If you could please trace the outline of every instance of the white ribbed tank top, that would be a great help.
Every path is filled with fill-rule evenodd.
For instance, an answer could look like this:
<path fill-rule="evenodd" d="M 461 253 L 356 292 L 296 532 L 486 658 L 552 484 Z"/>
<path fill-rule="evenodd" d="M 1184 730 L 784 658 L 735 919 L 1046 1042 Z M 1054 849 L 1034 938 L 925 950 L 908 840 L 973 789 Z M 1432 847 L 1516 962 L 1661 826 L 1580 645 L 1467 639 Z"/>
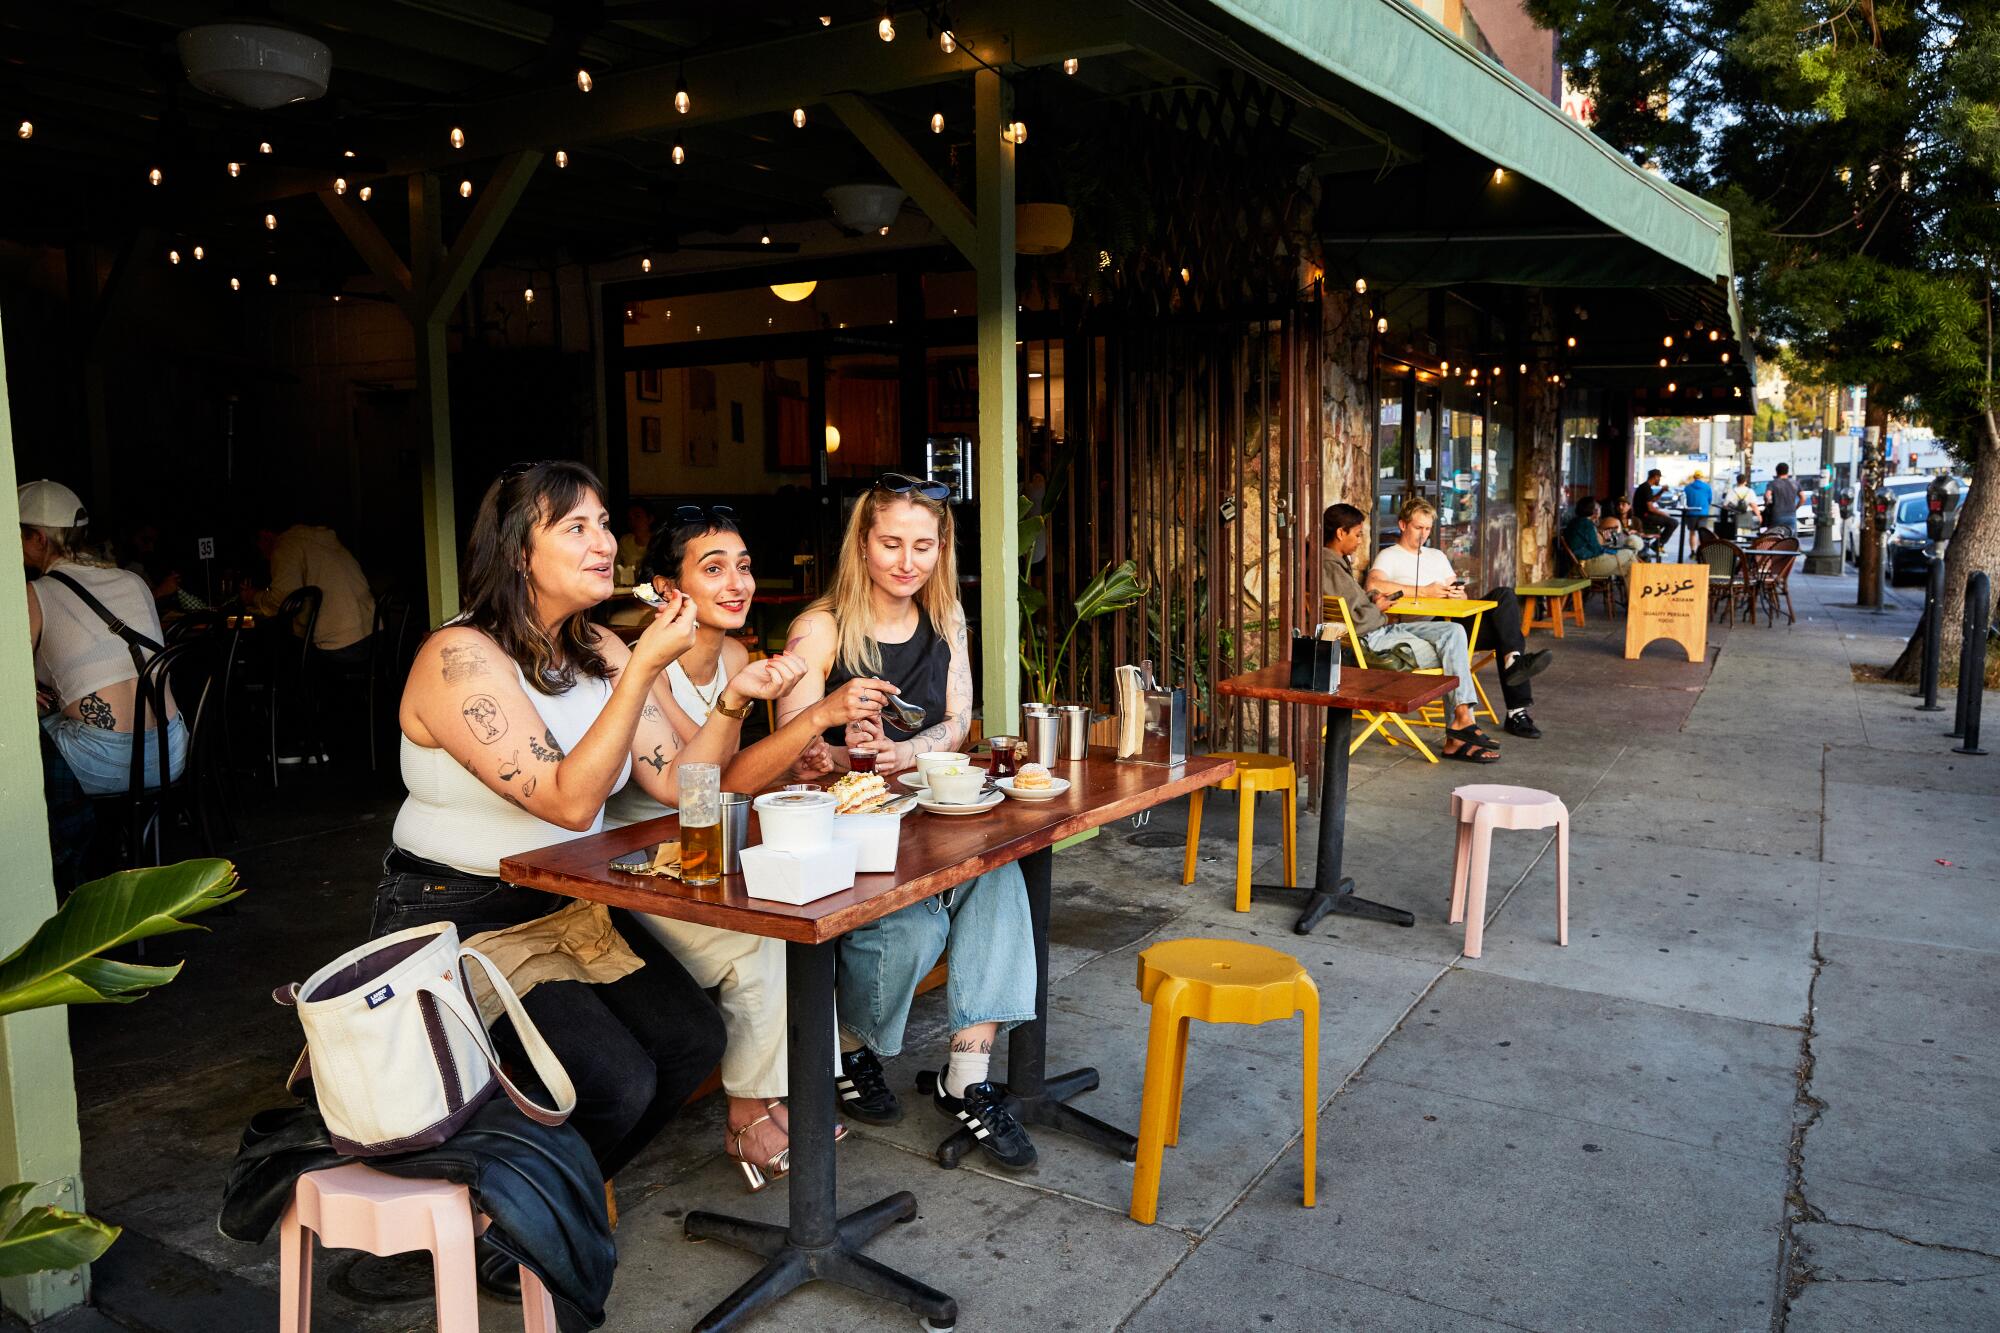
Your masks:
<path fill-rule="evenodd" d="M 674 813 L 673 809 L 656 802 L 635 780 L 628 778 L 623 787 L 613 793 L 605 809 L 603 820 L 605 828 L 617 828 Z M 674 698 L 681 708 L 698 727 L 704 724 L 727 679 L 723 662 L 718 654 L 715 677 L 710 683 L 706 700 L 699 694 L 677 659 L 668 665 L 666 675 Z"/>
<path fill-rule="evenodd" d="M 499 863 L 504 857 L 599 832 L 604 823 L 602 810 L 589 829 L 574 831 L 549 823 L 509 803 L 466 770 L 442 748 L 419 746 L 405 735 L 400 738 L 400 770 L 408 794 L 399 811 L 392 836 L 396 846 L 407 853 L 475 875 L 498 876 Z M 547 728 L 566 752 L 573 751 L 610 700 L 611 682 L 586 676 L 565 694 L 552 696 L 530 689 L 517 664 L 523 688 Z M 619 782 L 629 777 L 631 762 L 628 754 Z"/>

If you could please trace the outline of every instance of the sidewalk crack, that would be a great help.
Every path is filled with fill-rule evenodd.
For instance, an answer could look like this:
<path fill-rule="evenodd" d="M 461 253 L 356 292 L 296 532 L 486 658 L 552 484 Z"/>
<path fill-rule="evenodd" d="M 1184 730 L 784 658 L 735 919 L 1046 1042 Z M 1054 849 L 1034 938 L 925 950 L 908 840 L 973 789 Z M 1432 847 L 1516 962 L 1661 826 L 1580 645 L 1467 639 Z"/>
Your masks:
<path fill-rule="evenodd" d="M 1805 1198 L 1804 1155 L 1806 1137 L 1826 1107 L 1811 1091 L 1815 1062 L 1812 1040 L 1815 1034 L 1817 985 L 1827 964 L 1816 929 L 1811 951 L 1812 967 L 1802 1024 L 1799 1059 L 1795 1069 L 1794 1125 L 1788 1154 L 1785 1222 L 1781 1230 L 1779 1274 L 1781 1286 L 1773 1318 L 1774 1333 L 1782 1333 L 1786 1326 L 1792 1302 L 1807 1285 L 1819 1279 L 1800 1257 L 1799 1225 L 1821 1219 L 1823 1215 Z"/>

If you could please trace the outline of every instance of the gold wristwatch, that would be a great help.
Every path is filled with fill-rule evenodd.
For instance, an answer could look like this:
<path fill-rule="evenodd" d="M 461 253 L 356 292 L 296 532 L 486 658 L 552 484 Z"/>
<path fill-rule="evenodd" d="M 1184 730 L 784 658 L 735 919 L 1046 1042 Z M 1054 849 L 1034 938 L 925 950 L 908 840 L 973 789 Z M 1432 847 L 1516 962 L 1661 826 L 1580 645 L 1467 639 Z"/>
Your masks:
<path fill-rule="evenodd" d="M 719 695 L 714 709 L 726 717 L 741 721 L 749 715 L 755 700 L 745 699 L 739 707 L 731 707 L 726 702 L 726 694 Z"/>

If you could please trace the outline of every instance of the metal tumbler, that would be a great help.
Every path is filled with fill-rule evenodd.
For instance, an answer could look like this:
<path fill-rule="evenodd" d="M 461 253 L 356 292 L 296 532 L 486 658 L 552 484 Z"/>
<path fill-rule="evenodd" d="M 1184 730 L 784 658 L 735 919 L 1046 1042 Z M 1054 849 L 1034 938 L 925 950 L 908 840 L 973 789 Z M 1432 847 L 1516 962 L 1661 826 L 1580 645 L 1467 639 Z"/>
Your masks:
<path fill-rule="evenodd" d="M 722 875 L 740 874 L 739 856 L 747 841 L 748 821 L 752 808 L 750 795 L 725 791 L 721 794 L 721 845 L 720 866 Z"/>
<path fill-rule="evenodd" d="M 1055 711 L 1064 724 L 1064 735 L 1062 745 L 1062 758 L 1067 761 L 1081 761 L 1086 759 L 1090 742 L 1091 710 L 1086 706 L 1067 705 L 1058 707 Z"/>
<path fill-rule="evenodd" d="M 1062 760 L 1064 722 L 1060 715 L 1039 705 L 1031 705 L 1023 708 L 1020 734 L 1023 741 L 1023 761 L 1039 763 L 1046 767 Z"/>

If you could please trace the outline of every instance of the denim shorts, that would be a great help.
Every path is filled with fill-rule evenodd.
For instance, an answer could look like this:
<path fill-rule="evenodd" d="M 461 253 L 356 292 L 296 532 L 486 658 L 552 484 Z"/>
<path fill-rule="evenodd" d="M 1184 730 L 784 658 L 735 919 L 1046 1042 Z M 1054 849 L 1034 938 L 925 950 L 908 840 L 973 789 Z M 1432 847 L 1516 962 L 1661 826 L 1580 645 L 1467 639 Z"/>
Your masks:
<path fill-rule="evenodd" d="M 128 791 L 134 735 L 145 736 L 144 783 L 148 789 L 159 786 L 159 758 L 151 730 L 144 733 L 110 731 L 58 713 L 41 718 L 42 728 L 70 768 L 87 795 L 111 795 Z M 179 778 L 186 762 L 187 734 L 182 717 L 178 714 L 167 723 L 166 738 L 170 776 Z"/>

